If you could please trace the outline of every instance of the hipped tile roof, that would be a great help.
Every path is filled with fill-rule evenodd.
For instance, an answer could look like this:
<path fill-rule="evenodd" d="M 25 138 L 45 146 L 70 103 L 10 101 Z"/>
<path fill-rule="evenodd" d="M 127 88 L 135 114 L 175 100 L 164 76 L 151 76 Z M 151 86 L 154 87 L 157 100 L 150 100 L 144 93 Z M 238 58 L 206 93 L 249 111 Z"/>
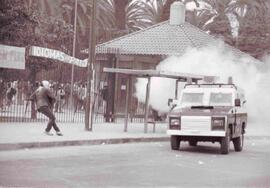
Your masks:
<path fill-rule="evenodd" d="M 181 25 L 173 25 L 169 24 L 169 20 L 164 22 L 160 23 L 139 31 L 117 38 L 107 42 L 100 44 L 96 46 L 96 54 L 105 54 L 110 53 L 114 54 L 139 55 L 182 55 L 188 47 L 194 47 L 199 48 L 207 46 L 213 42 L 217 42 L 218 39 L 210 35 L 189 23 L 187 22 Z M 246 56 L 248 55 L 237 49 L 225 44 L 225 48 L 230 50 L 237 56 Z"/>

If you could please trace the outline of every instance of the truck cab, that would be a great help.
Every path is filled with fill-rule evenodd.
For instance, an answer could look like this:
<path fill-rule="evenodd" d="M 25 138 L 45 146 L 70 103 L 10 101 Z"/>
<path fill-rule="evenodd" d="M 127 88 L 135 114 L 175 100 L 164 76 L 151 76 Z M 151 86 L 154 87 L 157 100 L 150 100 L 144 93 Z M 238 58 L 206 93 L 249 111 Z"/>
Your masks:
<path fill-rule="evenodd" d="M 220 150 L 221 154 L 228 154 L 231 140 L 233 142 L 235 151 L 239 152 L 242 151 L 245 131 L 247 124 L 247 113 L 245 105 L 246 102 L 243 90 L 237 87 L 233 84 L 186 84 L 183 90 L 181 91 L 179 99 L 168 115 L 169 119 L 169 124 L 167 133 L 171 138 L 171 150 L 179 150 L 181 141 L 188 141 L 190 146 L 196 146 L 198 142 L 204 141 L 215 142 L 220 142 Z"/>

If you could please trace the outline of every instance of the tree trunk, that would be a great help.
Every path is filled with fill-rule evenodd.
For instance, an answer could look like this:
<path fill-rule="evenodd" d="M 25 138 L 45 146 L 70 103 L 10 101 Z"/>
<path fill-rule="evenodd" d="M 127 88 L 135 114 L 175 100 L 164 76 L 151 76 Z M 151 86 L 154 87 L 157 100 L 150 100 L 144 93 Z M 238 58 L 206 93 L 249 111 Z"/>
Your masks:
<path fill-rule="evenodd" d="M 128 4 L 128 0 L 114 0 L 115 4 L 115 11 L 116 25 L 119 30 L 125 30 L 126 28 L 126 14 L 125 9 Z"/>
<path fill-rule="evenodd" d="M 169 19 L 170 12 L 170 8 L 171 4 L 176 0 L 167 0 L 164 6 L 161 16 L 161 21 L 165 21 Z"/>

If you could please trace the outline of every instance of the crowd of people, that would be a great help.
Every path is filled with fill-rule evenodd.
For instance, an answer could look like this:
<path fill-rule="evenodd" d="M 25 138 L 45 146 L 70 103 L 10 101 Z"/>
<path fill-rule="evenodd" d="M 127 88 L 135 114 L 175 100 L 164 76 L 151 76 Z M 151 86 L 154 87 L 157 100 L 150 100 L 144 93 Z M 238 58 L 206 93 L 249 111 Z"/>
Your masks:
<path fill-rule="evenodd" d="M 29 81 L 20 80 L 12 81 L 5 81 L 0 78 L 0 112 L 2 115 L 8 113 L 13 113 L 13 117 L 19 117 L 27 115 L 25 114 L 30 114 L 32 119 L 36 119 L 37 106 L 30 97 L 36 90 L 41 84 L 41 82 L 36 82 L 33 84 Z M 74 118 L 74 114 L 78 112 L 84 112 L 86 108 L 87 90 L 87 85 L 84 81 L 74 82 L 73 88 L 69 82 L 61 83 L 53 81 L 49 81 L 49 89 L 56 99 L 52 109 L 52 113 L 58 113 L 60 116 L 65 118 L 73 116 Z M 104 117 L 108 115 L 106 110 L 107 100 L 111 99 L 108 93 L 108 86 L 101 82 L 99 91 L 97 94 L 95 91 L 95 109 L 98 114 L 103 114 Z M 143 105 L 138 106 L 133 104 L 130 110 L 131 118 L 137 114 L 143 113 Z"/>
<path fill-rule="evenodd" d="M 87 90 L 86 83 L 82 82 L 75 82 L 73 86 L 73 92 L 71 92 L 72 88 L 70 83 L 61 83 L 50 81 L 50 88 L 51 92 L 55 95 L 56 101 L 54 107 L 54 112 L 58 112 L 60 113 L 64 111 L 64 109 L 69 109 L 70 107 L 76 111 L 85 110 L 86 98 Z M 19 80 L 13 81 L 9 81 L 7 82 L 0 79 L 0 110 L 8 110 L 12 104 L 21 105 L 28 105 L 30 98 L 30 96 L 40 84 L 39 82 L 34 83 L 36 84 L 31 84 L 30 81 L 24 81 Z M 73 95 L 72 100 L 70 100 L 71 94 Z M 71 101 L 73 102 L 71 105 Z"/>
<path fill-rule="evenodd" d="M 31 94 L 31 86 L 30 82 L 22 81 L 10 81 L 6 82 L 1 79 L 0 80 L 0 109 L 3 110 L 9 108 L 12 104 L 16 103 L 17 104 L 23 104 L 25 99 L 29 97 Z"/>

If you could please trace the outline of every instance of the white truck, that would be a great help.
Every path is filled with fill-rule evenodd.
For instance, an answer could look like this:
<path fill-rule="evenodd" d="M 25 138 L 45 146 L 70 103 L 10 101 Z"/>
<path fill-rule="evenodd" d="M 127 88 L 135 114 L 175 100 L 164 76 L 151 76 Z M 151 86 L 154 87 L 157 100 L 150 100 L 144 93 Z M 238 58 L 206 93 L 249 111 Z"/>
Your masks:
<path fill-rule="evenodd" d="M 245 106 L 246 100 L 243 91 L 235 86 L 234 84 L 186 84 L 180 95 L 179 99 L 171 111 L 168 115 L 169 119 L 169 124 L 167 133 L 171 138 L 171 150 L 179 150 L 181 141 L 188 141 L 190 146 L 196 146 L 198 142 L 202 141 L 219 142 L 221 145 L 220 150 L 221 154 L 228 154 L 230 147 L 230 141 L 233 141 L 235 151 L 242 151 L 245 131 L 247 124 L 247 112 Z"/>

